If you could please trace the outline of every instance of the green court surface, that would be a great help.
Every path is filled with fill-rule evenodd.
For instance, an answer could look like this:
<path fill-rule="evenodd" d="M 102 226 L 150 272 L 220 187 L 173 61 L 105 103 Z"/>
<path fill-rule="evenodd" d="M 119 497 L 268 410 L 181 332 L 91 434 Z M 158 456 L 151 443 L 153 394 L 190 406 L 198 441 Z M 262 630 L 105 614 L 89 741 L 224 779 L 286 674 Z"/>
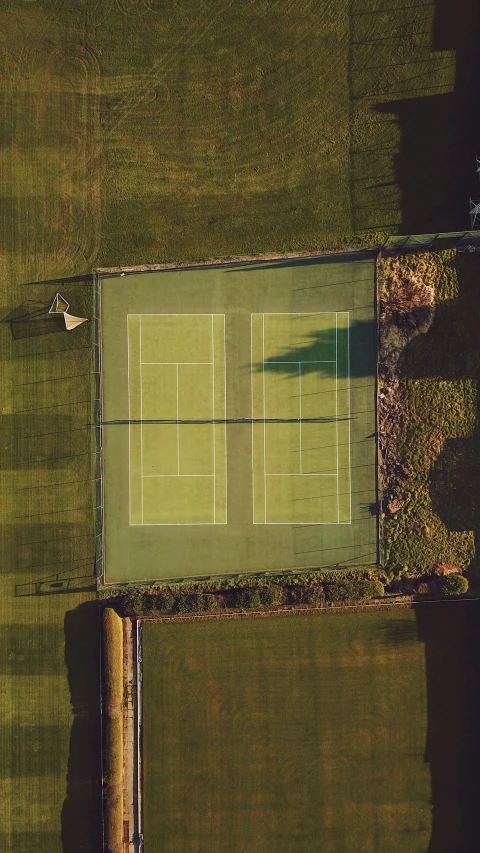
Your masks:
<path fill-rule="evenodd" d="M 102 360 L 103 566 L 105 582 L 175 578 L 376 561 L 377 549 L 375 453 L 375 304 L 373 255 L 365 254 L 163 270 L 99 276 L 100 332 Z"/>
<path fill-rule="evenodd" d="M 143 829 L 145 853 L 207 850 L 211 853 L 349 853 L 406 853 L 427 853 L 432 823 L 431 750 L 425 759 L 428 726 L 425 646 L 418 638 L 414 612 L 367 613 L 259 618 L 164 624 L 144 621 L 143 633 Z M 444 735 L 449 761 L 457 755 Z M 443 647 L 436 650 L 445 668 L 448 658 Z M 453 823 L 458 819 L 455 805 L 447 806 Z"/>

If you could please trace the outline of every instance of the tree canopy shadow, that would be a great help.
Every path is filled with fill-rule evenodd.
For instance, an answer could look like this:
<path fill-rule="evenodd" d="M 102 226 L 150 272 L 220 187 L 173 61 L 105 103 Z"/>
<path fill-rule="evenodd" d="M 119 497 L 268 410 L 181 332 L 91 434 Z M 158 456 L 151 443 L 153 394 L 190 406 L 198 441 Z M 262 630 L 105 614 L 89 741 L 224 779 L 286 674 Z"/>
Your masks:
<path fill-rule="evenodd" d="M 400 99 L 378 103 L 374 109 L 379 113 L 395 115 L 400 133 L 400 148 L 394 159 L 395 183 L 399 186 L 402 196 L 402 220 L 399 233 L 416 234 L 455 231 L 470 227 L 468 205 L 469 196 L 480 195 L 475 159 L 480 147 L 480 116 L 477 108 L 480 92 L 480 62 L 479 39 L 480 8 L 476 0 L 460 0 L 456 3 L 446 0 L 435 0 L 431 51 L 454 51 L 455 75 L 452 91 L 430 94 L 424 65 L 419 67 L 419 83 L 412 78 L 413 89 Z M 418 97 L 409 97 L 416 91 L 429 93 Z"/>
<path fill-rule="evenodd" d="M 431 776 L 432 828 L 428 853 L 471 853 L 478 848 L 478 827 L 477 804 L 480 781 L 480 729 L 478 722 L 480 711 L 480 669 L 478 665 L 478 651 L 480 640 L 480 607 L 477 601 L 469 602 L 421 605 L 415 608 L 418 636 L 425 646 L 427 705 L 427 732 L 425 752 L 425 761 L 429 763 Z"/>
<path fill-rule="evenodd" d="M 376 329 L 374 320 L 353 321 L 348 329 L 343 327 L 333 327 L 315 330 L 299 337 L 298 343 L 280 350 L 262 362 L 252 363 L 252 369 L 258 373 L 274 373 L 288 377 L 298 376 L 300 363 L 302 376 L 312 373 L 327 377 L 335 375 L 339 378 L 360 377 L 371 377 L 375 375 L 375 345 Z"/>
<path fill-rule="evenodd" d="M 426 734 L 424 760 L 429 766 L 431 781 L 431 833 L 427 853 L 471 853 L 478 848 L 478 828 L 477 803 L 480 780 L 480 729 L 478 722 L 480 711 L 480 669 L 478 665 L 478 649 L 480 641 L 480 601 L 462 601 L 458 602 L 434 602 L 414 605 L 415 620 L 388 615 L 381 629 L 384 643 L 400 647 L 423 643 L 425 656 L 426 718 Z"/>

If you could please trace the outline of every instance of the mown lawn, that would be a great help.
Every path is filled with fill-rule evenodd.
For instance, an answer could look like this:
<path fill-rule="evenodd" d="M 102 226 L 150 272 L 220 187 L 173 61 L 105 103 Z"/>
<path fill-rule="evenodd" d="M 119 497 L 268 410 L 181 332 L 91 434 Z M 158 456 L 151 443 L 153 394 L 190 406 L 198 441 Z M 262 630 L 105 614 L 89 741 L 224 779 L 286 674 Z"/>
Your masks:
<path fill-rule="evenodd" d="M 145 853 L 161 849 L 164 853 L 208 849 L 214 853 L 245 853 L 252 850 L 293 853 L 370 851 L 404 853 L 407 838 L 409 852 L 426 853 L 431 831 L 430 773 L 424 757 L 427 734 L 427 700 L 424 644 L 418 640 L 414 612 L 370 613 L 171 624 L 143 623 L 143 722 Z"/>

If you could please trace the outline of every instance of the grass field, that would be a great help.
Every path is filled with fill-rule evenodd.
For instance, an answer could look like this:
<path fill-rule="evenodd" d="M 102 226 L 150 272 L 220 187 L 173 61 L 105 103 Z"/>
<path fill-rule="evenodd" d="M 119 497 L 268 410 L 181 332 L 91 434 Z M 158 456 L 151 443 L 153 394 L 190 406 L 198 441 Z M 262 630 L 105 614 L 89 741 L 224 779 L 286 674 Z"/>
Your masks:
<path fill-rule="evenodd" d="M 180 0 L 167 8 L 154 0 L 40 1 L 36 3 L 4 3 L 0 12 L 1 123 L 0 285 L 5 316 L 28 299 L 51 299 L 61 284 L 45 288 L 23 287 L 26 282 L 86 274 L 96 265 L 148 262 L 350 245 L 354 234 L 464 226 L 466 180 L 475 166 L 469 152 L 470 93 L 477 4 L 423 4 L 407 11 L 388 0 L 357 0 L 352 4 L 277 3 L 274 9 L 260 2 L 230 4 Z M 95 726 L 98 660 L 94 618 L 88 607 L 89 591 L 75 592 L 74 584 L 90 586 L 94 561 L 91 436 L 90 375 L 93 365 L 86 326 L 74 333 L 18 341 L 4 324 L 0 328 L 2 371 L 1 557 L 0 616 L 3 639 L 1 695 L 3 775 L 0 847 L 10 853 L 72 853 L 101 850 L 98 816 L 98 732 Z M 91 317 L 82 285 L 70 283 L 66 295 L 75 314 Z M 63 573 L 63 594 L 47 595 L 58 573 Z M 427 140 L 419 157 L 418 137 Z"/>
<path fill-rule="evenodd" d="M 104 568 L 106 582 L 156 579 L 377 562 L 375 359 L 376 346 L 374 256 L 367 252 L 294 259 L 100 277 L 99 283 L 102 351 L 102 452 L 104 480 Z"/>
<path fill-rule="evenodd" d="M 424 646 L 416 637 L 415 615 L 411 613 L 317 616 L 171 625 L 143 623 L 143 732 L 145 853 L 161 848 L 166 853 L 208 848 L 213 853 L 244 853 L 254 850 L 276 853 L 350 852 L 354 850 L 404 853 L 406 840 L 410 853 L 426 853 L 431 826 L 430 775 L 424 756 L 427 733 L 427 702 Z"/>
<path fill-rule="evenodd" d="M 276 853 L 350 853 L 358 850 L 367 853 L 446 853 L 453 850 L 475 850 L 478 832 L 475 804 L 480 753 L 477 718 L 480 707 L 480 683 L 476 650 L 480 629 L 478 604 L 421 606 L 417 611 L 363 613 L 163 624 L 143 623 L 143 768 L 145 853 L 161 848 L 164 853 L 181 853 L 206 847 L 214 853 L 244 853 L 254 850 Z"/>

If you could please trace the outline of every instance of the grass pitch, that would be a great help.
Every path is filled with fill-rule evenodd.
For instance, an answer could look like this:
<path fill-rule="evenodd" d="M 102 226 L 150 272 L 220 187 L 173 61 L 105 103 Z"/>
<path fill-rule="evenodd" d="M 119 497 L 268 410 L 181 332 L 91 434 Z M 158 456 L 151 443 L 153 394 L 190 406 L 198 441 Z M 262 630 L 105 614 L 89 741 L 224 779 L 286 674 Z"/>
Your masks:
<path fill-rule="evenodd" d="M 410 612 L 390 614 L 379 613 L 240 620 L 182 624 L 143 623 L 143 732 L 145 853 L 159 849 L 167 853 L 208 848 L 213 853 L 248 853 L 253 850 L 275 853 L 349 853 L 353 850 L 404 852 L 407 837 L 409 853 L 426 853 L 431 828 L 430 773 L 423 757 L 427 735 L 427 702 L 424 646 L 416 637 L 415 615 Z"/>
<path fill-rule="evenodd" d="M 375 452 L 375 350 L 376 344 L 374 258 L 367 253 L 138 273 L 100 277 L 100 302 L 102 354 L 102 444 L 104 479 L 104 568 L 106 582 L 213 575 L 241 572 L 376 562 L 377 552 Z"/>

